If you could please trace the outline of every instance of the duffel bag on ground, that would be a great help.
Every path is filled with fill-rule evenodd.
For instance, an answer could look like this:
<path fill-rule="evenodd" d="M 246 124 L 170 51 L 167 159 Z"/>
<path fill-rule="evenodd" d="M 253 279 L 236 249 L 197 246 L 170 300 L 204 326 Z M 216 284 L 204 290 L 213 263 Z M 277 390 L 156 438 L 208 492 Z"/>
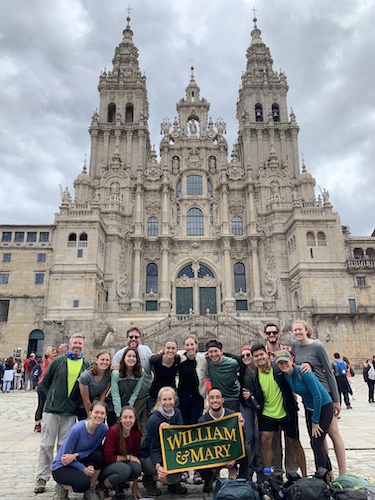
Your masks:
<path fill-rule="evenodd" d="M 213 500 L 260 500 L 260 496 L 258 490 L 258 486 L 254 483 L 245 479 L 240 478 L 233 480 L 223 478 L 217 480 L 214 493 Z"/>
<path fill-rule="evenodd" d="M 332 495 L 335 500 L 375 500 L 375 486 L 364 486 L 357 488 L 346 488 L 339 490 L 332 490 Z"/>
<path fill-rule="evenodd" d="M 289 500 L 329 500 L 331 497 L 329 489 L 327 485 L 324 480 L 314 477 L 301 477 L 287 489 L 287 494 L 286 498 Z"/>

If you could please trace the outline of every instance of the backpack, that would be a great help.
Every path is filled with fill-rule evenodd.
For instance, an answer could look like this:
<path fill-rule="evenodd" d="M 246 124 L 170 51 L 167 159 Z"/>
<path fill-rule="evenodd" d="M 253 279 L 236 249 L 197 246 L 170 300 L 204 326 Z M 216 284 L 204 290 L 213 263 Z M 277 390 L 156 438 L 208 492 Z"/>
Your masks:
<path fill-rule="evenodd" d="M 348 475 L 341 475 L 334 479 L 331 483 L 331 487 L 332 491 L 337 491 L 342 490 L 345 488 L 350 488 L 357 489 L 362 488 L 368 486 L 375 486 L 373 482 L 359 476 L 347 474 Z"/>
<path fill-rule="evenodd" d="M 260 500 L 260 496 L 258 490 L 258 486 L 253 482 L 245 479 L 239 478 L 234 480 L 226 479 L 218 479 L 216 483 L 213 500 Z"/>
<path fill-rule="evenodd" d="M 345 364 L 343 361 L 336 361 L 336 363 L 339 369 L 340 374 L 342 375 L 346 375 Z"/>
<path fill-rule="evenodd" d="M 41 373 L 41 367 L 38 363 L 33 369 L 31 373 L 32 373 L 32 382 L 35 384 L 37 384 Z"/>
<path fill-rule="evenodd" d="M 375 487 L 371 486 L 365 486 L 360 488 L 346 488 L 339 490 L 332 491 L 333 498 L 336 500 L 375 500 Z"/>
<path fill-rule="evenodd" d="M 287 489 L 287 494 L 286 499 L 291 500 L 328 500 L 331 498 L 329 489 L 327 485 L 324 480 L 319 478 L 309 476 L 311 477 L 301 477 Z"/>

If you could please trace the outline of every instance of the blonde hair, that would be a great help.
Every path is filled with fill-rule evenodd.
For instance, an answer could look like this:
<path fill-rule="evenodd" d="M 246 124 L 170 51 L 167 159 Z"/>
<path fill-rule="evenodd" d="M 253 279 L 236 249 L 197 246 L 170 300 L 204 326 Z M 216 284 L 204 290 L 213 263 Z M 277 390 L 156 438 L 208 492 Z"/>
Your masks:
<path fill-rule="evenodd" d="M 190 339 L 194 340 L 194 341 L 198 346 L 198 339 L 196 335 L 195 334 L 191 334 L 186 336 L 185 336 L 183 340 L 183 342 L 184 344 L 186 340 Z"/>
<path fill-rule="evenodd" d="M 292 323 L 292 329 L 294 325 L 298 323 L 303 325 L 305 328 L 307 333 L 307 337 L 310 338 L 314 337 L 313 336 L 313 329 L 311 325 L 305 321 L 303 320 L 297 320 Z"/>
<path fill-rule="evenodd" d="M 156 402 L 154 407 L 153 410 L 154 411 L 158 409 L 161 403 L 161 399 L 164 393 L 167 392 L 171 392 L 173 396 L 175 403 L 176 406 L 177 402 L 177 395 L 175 389 L 171 388 L 173 387 L 165 386 L 160 389 L 158 393 Z"/>

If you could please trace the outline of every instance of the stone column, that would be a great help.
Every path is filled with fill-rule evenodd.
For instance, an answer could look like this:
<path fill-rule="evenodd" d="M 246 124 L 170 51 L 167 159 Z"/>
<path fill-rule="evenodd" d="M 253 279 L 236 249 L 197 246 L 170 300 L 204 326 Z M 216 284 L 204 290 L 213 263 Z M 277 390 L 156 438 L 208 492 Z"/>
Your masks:
<path fill-rule="evenodd" d="M 141 290 L 141 257 L 142 239 L 134 239 L 134 262 L 133 285 L 133 296 L 130 302 L 131 304 L 131 310 L 137 312 L 141 311 L 142 302 L 140 294 Z"/>

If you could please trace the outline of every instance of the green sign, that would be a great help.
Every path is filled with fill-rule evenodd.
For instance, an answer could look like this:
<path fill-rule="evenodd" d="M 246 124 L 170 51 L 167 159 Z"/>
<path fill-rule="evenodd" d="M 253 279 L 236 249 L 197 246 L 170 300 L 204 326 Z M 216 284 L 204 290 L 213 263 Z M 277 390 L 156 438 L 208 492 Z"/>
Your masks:
<path fill-rule="evenodd" d="M 159 431 L 163 461 L 163 466 L 168 473 L 183 472 L 183 471 L 225 466 L 231 461 L 245 457 L 243 431 L 238 419 L 239 413 L 235 413 L 225 417 L 200 424 L 177 426 L 176 425 L 159 427 Z"/>

